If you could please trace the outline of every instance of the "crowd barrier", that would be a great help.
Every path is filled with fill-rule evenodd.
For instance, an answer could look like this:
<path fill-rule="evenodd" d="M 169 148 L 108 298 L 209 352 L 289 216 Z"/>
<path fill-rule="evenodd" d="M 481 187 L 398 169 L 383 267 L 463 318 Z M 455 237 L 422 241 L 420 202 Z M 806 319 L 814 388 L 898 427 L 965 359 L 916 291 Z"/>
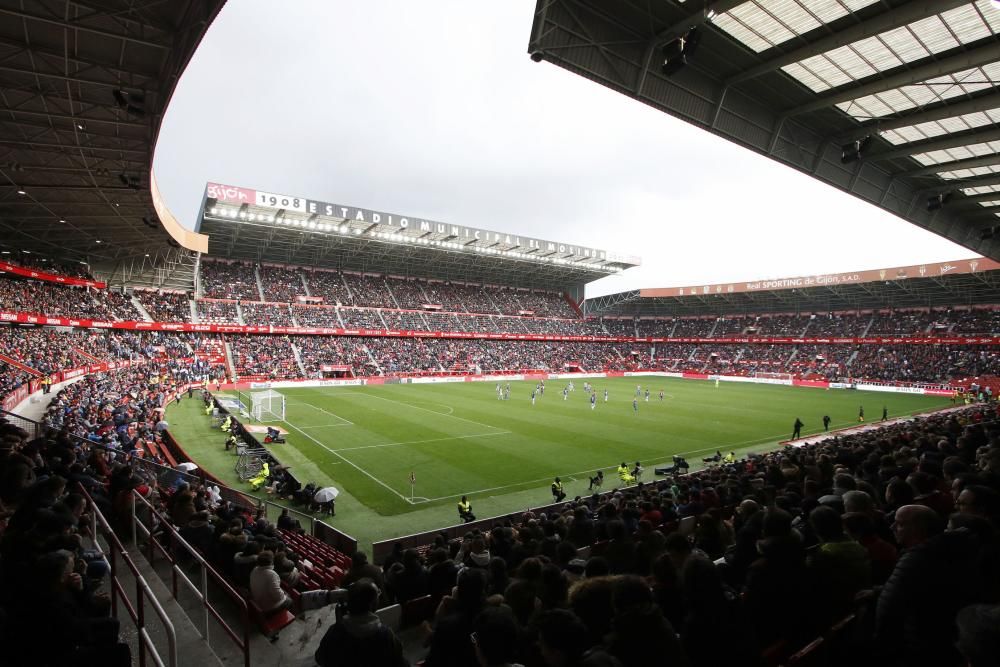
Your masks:
<path fill-rule="evenodd" d="M 201 618 L 195 624 L 204 640 L 211 646 L 211 619 L 215 621 L 227 636 L 243 654 L 244 667 L 250 667 L 250 620 L 247 602 L 203 557 L 199 552 L 180 536 L 176 529 L 137 491 L 133 490 L 130 505 L 130 526 L 133 544 L 139 545 L 139 535 L 146 541 L 146 557 L 152 567 L 159 553 L 169 565 L 171 572 L 171 590 L 173 597 L 177 600 L 181 584 L 197 599 L 201 610 Z M 235 629 L 222 617 L 218 605 L 211 603 L 209 589 L 210 581 L 216 590 L 221 590 L 230 605 L 235 606 L 239 612 L 241 628 Z M 192 580 L 181 566 L 178 554 L 183 554 L 185 562 L 193 563 L 197 569 L 197 583 Z"/>
<path fill-rule="evenodd" d="M 119 606 L 123 604 L 135 628 L 138 639 L 138 667 L 145 667 L 148 655 L 158 667 L 177 667 L 178 663 L 176 632 L 172 622 L 129 554 L 115 534 L 107 520 L 82 485 L 77 485 L 77 491 L 86 498 L 91 523 L 90 528 L 95 550 L 104 552 L 104 559 L 109 568 L 109 580 L 111 588 L 110 602 L 112 615 L 120 620 Z M 163 659 L 148 629 L 147 606 L 151 609 L 161 623 L 167 645 L 167 660 Z M 123 573 L 119 561 L 134 579 L 135 599 L 133 603 L 120 578 Z M 98 535 L 104 538 L 107 545 L 106 549 L 97 542 Z"/>

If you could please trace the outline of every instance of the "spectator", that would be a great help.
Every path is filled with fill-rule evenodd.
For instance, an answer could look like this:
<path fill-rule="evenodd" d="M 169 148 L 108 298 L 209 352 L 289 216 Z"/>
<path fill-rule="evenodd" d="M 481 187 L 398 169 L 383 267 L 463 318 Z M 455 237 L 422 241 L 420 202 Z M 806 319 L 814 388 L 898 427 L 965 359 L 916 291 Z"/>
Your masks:
<path fill-rule="evenodd" d="M 409 662 L 403 657 L 402 644 L 390 628 L 384 625 L 376 614 L 380 592 L 374 581 L 362 578 L 347 588 L 346 612 L 324 635 L 314 657 L 319 667 L 393 667 L 408 666 Z"/>

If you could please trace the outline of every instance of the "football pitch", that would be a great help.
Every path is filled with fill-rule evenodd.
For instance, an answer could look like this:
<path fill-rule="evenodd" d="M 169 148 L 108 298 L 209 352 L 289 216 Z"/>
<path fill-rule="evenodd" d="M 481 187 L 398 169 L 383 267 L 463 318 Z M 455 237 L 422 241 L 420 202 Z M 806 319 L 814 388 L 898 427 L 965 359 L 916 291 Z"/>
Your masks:
<path fill-rule="evenodd" d="M 615 485 L 617 464 L 641 462 L 650 481 L 654 466 L 670 462 L 673 455 L 682 454 L 696 467 L 717 449 L 742 453 L 772 449 L 790 436 L 796 416 L 804 422 L 803 436 L 822 431 L 822 415 L 831 416 L 831 429 L 856 425 L 860 405 L 869 421 L 880 419 L 884 405 L 892 418 L 948 406 L 946 397 L 721 382 L 717 388 L 712 382 L 657 377 L 594 379 L 598 399 L 593 410 L 579 378 L 565 401 L 562 394 L 566 380 L 549 380 L 532 405 L 531 392 L 536 382 L 510 382 L 510 400 L 498 400 L 494 382 L 279 389 L 286 397 L 287 444 L 270 446 L 281 462 L 291 465 L 301 482 L 332 483 L 371 511 L 368 519 L 413 513 L 424 508 L 447 506 L 449 511 L 433 513 L 433 525 L 424 525 L 417 514 L 392 532 L 415 532 L 455 522 L 451 511 L 461 495 L 467 495 L 482 518 L 484 503 L 491 512 L 510 511 L 552 502 L 548 484 L 559 475 L 570 498 L 588 493 L 588 478 L 601 468 L 606 472 L 605 490 Z M 210 469 L 218 465 L 199 459 L 200 446 L 182 441 L 191 456 Z M 637 409 L 633 408 L 637 382 L 643 387 Z M 211 460 L 222 454 L 214 444 Z M 223 473 L 232 476 L 231 463 Z"/>

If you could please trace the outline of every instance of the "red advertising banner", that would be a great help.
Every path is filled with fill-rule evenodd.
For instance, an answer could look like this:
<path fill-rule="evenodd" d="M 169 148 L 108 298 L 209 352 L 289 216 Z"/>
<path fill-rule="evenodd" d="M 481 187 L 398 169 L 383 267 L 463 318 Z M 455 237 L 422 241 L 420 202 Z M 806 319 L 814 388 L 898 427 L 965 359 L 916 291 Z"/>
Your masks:
<path fill-rule="evenodd" d="M 640 296 L 644 298 L 689 296 L 728 293 L 734 293 L 806 288 L 824 286 L 846 285 L 880 281 L 890 281 L 918 278 L 927 278 L 958 274 L 978 273 L 1000 269 L 1000 263 L 984 257 L 975 257 L 962 260 L 832 274 L 716 284 L 677 287 L 640 289 Z"/>
<path fill-rule="evenodd" d="M 333 372 L 340 371 L 347 372 L 352 370 L 352 366 L 348 365 L 336 364 L 321 364 L 320 367 L 321 372 Z"/>
<path fill-rule="evenodd" d="M 106 282 L 92 280 L 51 273 L 23 267 L 4 261 L 0 261 L 0 271 L 38 280 L 63 284 L 72 286 L 89 287 L 103 289 L 107 287 Z"/>
<path fill-rule="evenodd" d="M 875 344 L 893 345 L 908 344 L 931 345 L 947 344 L 964 345 L 1000 345 L 1000 336 L 892 337 L 828 337 L 824 338 L 751 336 L 706 338 L 624 337 L 466 332 L 396 330 L 387 329 L 273 326 L 268 325 L 204 324 L 122 321 L 116 322 L 55 317 L 0 311 L 0 322 L 57 326 L 148 331 L 226 333 L 243 334 L 317 335 L 336 336 L 397 337 L 566 342 L 680 343 L 685 344 Z"/>

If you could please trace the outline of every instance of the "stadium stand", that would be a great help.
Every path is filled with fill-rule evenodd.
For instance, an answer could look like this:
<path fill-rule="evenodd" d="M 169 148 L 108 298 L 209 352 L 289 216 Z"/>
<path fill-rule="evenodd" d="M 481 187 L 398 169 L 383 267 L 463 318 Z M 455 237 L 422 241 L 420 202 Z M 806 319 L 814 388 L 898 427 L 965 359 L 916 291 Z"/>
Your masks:
<path fill-rule="evenodd" d="M 239 324 L 239 315 L 236 302 L 227 300 L 222 301 L 205 299 L 200 299 L 195 302 L 197 310 L 199 321 L 203 323 L 218 324 Z"/>
<path fill-rule="evenodd" d="M 187 294 L 158 291 L 137 290 L 133 293 L 155 322 L 190 322 L 191 316 L 190 301 Z"/>
<path fill-rule="evenodd" d="M 306 290 L 302 274 L 298 269 L 268 265 L 260 265 L 259 270 L 261 282 L 266 300 L 274 302 L 294 302 L 297 296 L 306 296 Z"/>
<path fill-rule="evenodd" d="M 259 301 L 262 297 L 258 288 L 254 266 L 237 262 L 206 261 L 200 264 L 200 281 L 202 296 L 211 298 Z"/>

